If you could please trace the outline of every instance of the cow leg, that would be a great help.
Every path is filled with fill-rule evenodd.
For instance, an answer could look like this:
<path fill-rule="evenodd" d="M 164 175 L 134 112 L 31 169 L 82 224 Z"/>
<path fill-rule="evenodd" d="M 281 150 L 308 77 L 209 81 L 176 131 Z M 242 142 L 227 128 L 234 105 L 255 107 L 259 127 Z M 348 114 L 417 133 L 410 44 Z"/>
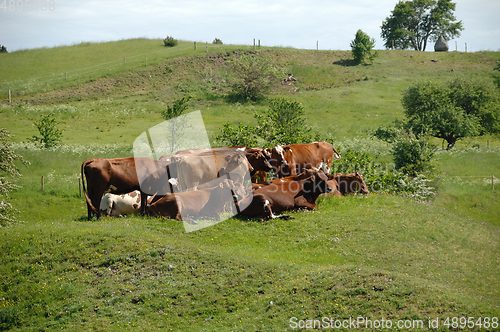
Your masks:
<path fill-rule="evenodd" d="M 303 196 L 298 196 L 300 197 L 295 198 L 295 207 L 298 208 L 303 208 L 313 210 L 317 207 L 315 205 L 308 202 Z"/>
<path fill-rule="evenodd" d="M 264 203 L 264 210 L 266 215 L 266 219 L 292 219 L 295 217 L 288 215 L 283 214 L 281 215 L 274 215 L 273 211 L 272 210 L 270 202 L 267 199 Z"/>
<path fill-rule="evenodd" d="M 144 215 L 146 214 L 147 203 L 147 199 L 148 195 L 145 193 L 141 191 L 140 190 L 141 200 L 141 214 Z"/>

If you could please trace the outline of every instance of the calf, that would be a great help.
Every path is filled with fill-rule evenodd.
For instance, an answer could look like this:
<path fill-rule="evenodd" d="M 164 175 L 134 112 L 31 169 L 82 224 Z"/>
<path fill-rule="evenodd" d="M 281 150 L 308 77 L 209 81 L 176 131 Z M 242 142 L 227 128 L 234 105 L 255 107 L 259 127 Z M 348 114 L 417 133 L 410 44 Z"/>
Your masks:
<path fill-rule="evenodd" d="M 288 215 L 275 215 L 275 213 L 281 213 L 282 211 L 301 208 L 310 209 L 315 209 L 317 199 L 320 194 L 332 191 L 328 186 L 328 177 L 321 171 L 313 171 L 309 173 L 304 172 L 301 179 L 273 183 L 253 191 L 251 197 L 248 197 L 239 202 L 240 205 L 248 205 L 241 211 L 241 215 L 249 217 L 257 217 L 265 219 L 286 218 L 292 218 Z"/>
<path fill-rule="evenodd" d="M 337 173 L 334 178 L 338 184 L 338 190 L 343 196 L 347 193 L 355 193 L 368 194 L 369 192 L 368 188 L 367 188 L 366 184 L 358 171 L 350 174 L 345 174 Z"/>
<path fill-rule="evenodd" d="M 141 192 L 137 190 L 126 194 L 118 195 L 107 193 L 102 197 L 100 205 L 100 210 L 101 214 L 105 216 L 122 217 L 131 214 L 139 214 L 141 211 Z"/>

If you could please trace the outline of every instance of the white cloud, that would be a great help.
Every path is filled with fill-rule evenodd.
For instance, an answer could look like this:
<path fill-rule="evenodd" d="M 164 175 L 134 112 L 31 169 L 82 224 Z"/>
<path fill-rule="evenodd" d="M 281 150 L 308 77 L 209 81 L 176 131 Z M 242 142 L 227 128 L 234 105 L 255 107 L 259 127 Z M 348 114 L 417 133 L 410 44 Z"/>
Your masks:
<path fill-rule="evenodd" d="M 393 0 L 368 1 L 322 0 L 301 1 L 297 0 L 245 1 L 238 0 L 206 1 L 193 0 L 187 1 L 163 1 L 155 0 L 143 2 L 127 0 L 97 1 L 55 0 L 55 11 L 0 11 L 0 31 L 10 31 L 1 38 L 0 43 L 10 50 L 77 43 L 83 41 L 102 41 L 141 37 L 160 38 L 171 35 L 179 39 L 197 41 L 210 41 L 217 37 L 227 43 L 251 45 L 253 38 L 261 39 L 263 46 L 287 46 L 314 49 L 318 40 L 320 49 L 349 49 L 349 44 L 359 28 L 376 40 L 376 48 L 383 49 L 383 41 L 380 37 L 380 27 L 384 19 L 390 15 L 397 1 Z M 463 21 L 465 30 L 457 41 L 461 44 L 469 42 L 469 52 L 484 49 L 500 50 L 500 25 L 497 21 L 500 5 L 499 0 L 456 0 L 456 18 Z M 450 47 L 454 50 L 454 41 L 450 41 Z"/>

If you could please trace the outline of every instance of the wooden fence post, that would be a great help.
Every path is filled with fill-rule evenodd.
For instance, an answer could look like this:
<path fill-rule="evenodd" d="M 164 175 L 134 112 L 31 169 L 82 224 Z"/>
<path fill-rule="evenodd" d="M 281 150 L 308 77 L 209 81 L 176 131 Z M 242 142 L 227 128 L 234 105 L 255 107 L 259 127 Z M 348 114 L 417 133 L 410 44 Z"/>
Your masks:
<path fill-rule="evenodd" d="M 208 43 L 206 40 L 206 53 L 208 53 Z"/>
<path fill-rule="evenodd" d="M 194 50 L 196 50 L 197 49 L 196 40 L 194 43 Z"/>
<path fill-rule="evenodd" d="M 44 177 L 42 174 L 41 179 L 41 189 L 43 192 L 44 188 Z"/>
<path fill-rule="evenodd" d="M 259 38 L 258 43 L 258 47 L 261 47 L 261 43 Z"/>
<path fill-rule="evenodd" d="M 11 91 L 9 88 L 8 95 L 9 99 L 9 103 L 11 103 Z"/>
<path fill-rule="evenodd" d="M 254 51 L 256 48 L 255 37 L 253 40 Z"/>
<path fill-rule="evenodd" d="M 81 178 L 78 179 L 79 185 L 79 197 L 83 196 L 82 195 L 82 185 Z"/>
<path fill-rule="evenodd" d="M 467 52 L 467 43 L 465 43 L 465 52 Z"/>

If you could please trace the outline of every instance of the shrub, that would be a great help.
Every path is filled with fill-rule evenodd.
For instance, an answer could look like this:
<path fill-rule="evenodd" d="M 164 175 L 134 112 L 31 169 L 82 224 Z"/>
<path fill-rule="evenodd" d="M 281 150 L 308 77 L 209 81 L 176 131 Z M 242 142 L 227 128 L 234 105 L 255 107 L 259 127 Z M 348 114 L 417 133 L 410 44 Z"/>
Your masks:
<path fill-rule="evenodd" d="M 246 101 L 255 101 L 263 98 L 264 96 L 269 90 L 273 81 L 276 80 L 279 73 L 276 67 L 267 59 L 261 58 L 256 55 L 243 55 L 239 57 L 231 60 L 233 71 L 236 77 L 232 85 L 232 89 L 230 97 L 234 99 Z"/>
<path fill-rule="evenodd" d="M 430 180 L 423 174 L 412 177 L 402 172 L 395 169 L 389 165 L 381 163 L 375 163 L 369 152 L 356 150 L 352 148 L 348 148 L 344 150 L 339 149 L 339 153 L 342 155 L 342 159 L 333 161 L 332 170 L 332 174 L 341 173 L 346 174 L 358 171 L 363 178 L 370 192 L 379 193 L 401 194 L 407 196 L 419 199 L 427 199 L 435 193 L 435 189 L 429 185 Z"/>
<path fill-rule="evenodd" d="M 57 121 L 53 113 L 48 113 L 50 114 L 43 115 L 39 121 L 35 121 L 34 123 L 40 133 L 40 137 L 35 134 L 31 139 L 31 141 L 41 144 L 45 148 L 51 148 L 57 146 L 61 144 L 62 130 L 56 129 Z"/>
<path fill-rule="evenodd" d="M 24 160 L 23 157 L 13 152 L 11 148 L 10 133 L 4 128 L 0 128 L 0 197 L 4 196 L 8 197 L 9 192 L 18 188 L 18 186 L 9 181 L 7 177 L 15 178 L 19 178 L 21 175 L 18 169 L 14 163 L 15 160 L 19 160 L 26 164 L 30 164 Z M 0 225 L 5 224 L 3 223 L 14 221 L 13 213 L 14 211 L 11 204 L 2 199 L 0 202 Z"/>
<path fill-rule="evenodd" d="M 223 44 L 222 40 L 217 38 L 216 37 L 212 43 L 213 44 Z"/>
<path fill-rule="evenodd" d="M 257 145 L 257 137 L 255 133 L 255 128 L 251 126 L 244 125 L 243 123 L 239 122 L 237 127 L 231 127 L 230 123 L 225 123 L 221 131 L 221 135 L 217 136 L 216 140 L 221 143 L 228 146 L 241 146 L 252 147 Z"/>
<path fill-rule="evenodd" d="M 392 146 L 391 153 L 392 154 L 396 169 L 401 171 L 406 174 L 414 177 L 421 173 L 433 171 L 433 164 L 432 162 L 436 147 L 423 138 L 417 138 L 410 132 L 409 134 L 401 135 L 396 138 Z"/>
<path fill-rule="evenodd" d="M 307 126 L 306 121 L 304 108 L 302 104 L 296 101 L 283 98 L 278 98 L 271 100 L 269 110 L 264 113 L 255 113 L 254 116 L 258 121 L 257 130 L 258 135 L 265 140 L 266 144 L 271 147 L 277 144 L 294 144 L 307 143 L 311 142 L 314 138 L 311 132 L 311 128 Z"/>
<path fill-rule="evenodd" d="M 0 46 L 0 53 L 8 53 L 7 48 L 5 46 L 1 45 Z"/>
<path fill-rule="evenodd" d="M 178 43 L 178 41 L 171 36 L 167 36 L 163 41 L 165 46 L 170 47 L 176 46 Z"/>

